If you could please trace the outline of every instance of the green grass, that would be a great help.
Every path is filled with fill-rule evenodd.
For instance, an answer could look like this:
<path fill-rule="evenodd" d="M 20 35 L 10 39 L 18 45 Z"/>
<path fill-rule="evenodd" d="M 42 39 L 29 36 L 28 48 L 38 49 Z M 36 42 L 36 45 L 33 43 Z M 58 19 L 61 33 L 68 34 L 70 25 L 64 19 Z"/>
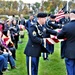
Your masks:
<path fill-rule="evenodd" d="M 39 68 L 38 72 L 39 70 L 38 74 L 39 73 L 38 75 L 66 75 L 66 71 L 65 64 L 63 59 L 61 59 L 60 54 L 60 43 L 56 43 L 58 44 L 55 44 L 55 52 L 51 55 L 49 55 L 49 61 L 46 60 L 45 62 L 42 57 L 40 57 Z M 27 75 L 26 64 L 25 56 L 23 52 L 24 52 L 24 49 L 26 45 L 28 38 L 26 31 L 25 32 L 25 38 L 22 40 L 25 41 L 21 44 L 19 44 L 19 47 L 16 52 L 17 60 L 15 61 L 16 63 L 16 67 L 18 68 L 11 70 L 10 65 L 9 66 L 9 71 L 8 72 L 4 72 L 4 75 Z"/>

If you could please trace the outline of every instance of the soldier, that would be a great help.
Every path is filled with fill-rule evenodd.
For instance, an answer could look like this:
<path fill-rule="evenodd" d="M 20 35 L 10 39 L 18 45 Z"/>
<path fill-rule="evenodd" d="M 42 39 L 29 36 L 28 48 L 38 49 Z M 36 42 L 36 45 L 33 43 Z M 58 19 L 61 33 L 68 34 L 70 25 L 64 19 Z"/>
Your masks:
<path fill-rule="evenodd" d="M 69 15 L 69 11 L 65 11 L 64 15 L 66 16 L 64 17 L 61 19 L 60 19 L 58 23 L 64 26 L 66 24 L 70 21 Z"/>
<path fill-rule="evenodd" d="M 56 24 L 55 17 L 56 19 L 56 16 L 52 14 L 49 14 L 48 16 L 48 20 L 46 22 L 46 27 L 53 30 L 59 28 L 63 27 L 59 24 Z M 45 60 L 49 60 L 48 55 L 53 53 L 54 51 L 54 46 L 55 45 L 52 44 L 48 45 L 48 46 L 50 53 L 43 53 L 43 59 Z M 44 37 L 49 37 L 50 35 L 50 34 L 46 36 Z M 47 32 L 47 34 L 48 34 L 48 33 Z"/>
<path fill-rule="evenodd" d="M 59 24 L 57 24 L 55 20 L 56 16 L 52 14 L 51 13 L 46 23 L 47 27 L 52 28 L 50 29 L 55 29 L 63 27 Z"/>
<path fill-rule="evenodd" d="M 47 51 L 46 50 L 42 45 L 44 41 L 43 40 L 44 36 L 48 33 L 51 33 L 56 35 L 58 33 L 56 32 L 51 30 L 47 30 L 44 26 L 45 22 L 46 22 L 46 18 L 47 14 L 45 13 L 38 13 L 37 18 L 38 16 L 38 19 L 36 23 L 30 27 L 29 32 L 29 39 L 26 47 L 24 52 L 26 55 L 27 69 L 28 75 L 38 75 L 38 71 L 39 59 L 40 55 L 41 57 L 41 52 L 43 51 Z"/>
<path fill-rule="evenodd" d="M 63 27 L 61 31 L 58 35 L 57 38 L 60 39 L 66 38 L 66 40 L 67 38 L 65 47 L 64 52 L 65 62 L 67 71 L 67 75 L 75 75 L 75 10 L 72 10 L 70 14 L 70 19 L 71 21 Z"/>
<path fill-rule="evenodd" d="M 61 19 L 60 19 L 59 23 L 63 26 L 67 24 L 67 22 L 68 24 L 70 20 L 69 16 L 69 12 L 67 11 L 65 11 L 64 15 L 65 13 L 65 17 L 64 17 Z M 61 44 L 61 57 L 63 60 L 64 56 L 64 51 L 66 43 L 66 39 L 65 41 L 62 41 Z"/>

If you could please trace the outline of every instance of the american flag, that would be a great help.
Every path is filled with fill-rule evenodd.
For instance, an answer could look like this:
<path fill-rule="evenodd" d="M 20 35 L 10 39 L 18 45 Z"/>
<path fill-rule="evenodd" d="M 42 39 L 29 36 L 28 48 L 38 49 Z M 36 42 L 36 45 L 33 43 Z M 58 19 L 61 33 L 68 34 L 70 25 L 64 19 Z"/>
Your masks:
<path fill-rule="evenodd" d="M 65 14 L 64 13 L 67 9 L 67 4 L 65 4 L 63 8 L 61 10 L 60 9 L 56 15 L 55 13 L 56 19 L 55 17 L 56 22 L 60 22 L 58 21 L 63 18 L 64 16 L 65 18 Z"/>
<path fill-rule="evenodd" d="M 55 21 L 58 22 L 59 22 L 59 20 L 65 17 L 64 11 L 62 10 L 58 10 L 60 11 L 56 14 L 54 15 L 56 16 Z"/>
<path fill-rule="evenodd" d="M 53 44 L 60 42 L 65 40 L 63 39 L 60 40 L 55 37 L 57 36 L 55 36 L 51 38 L 44 38 L 44 44 L 43 45 L 45 49 L 46 47 L 47 52 L 50 53 L 52 52 L 51 48 L 50 48 L 52 43 Z"/>
<path fill-rule="evenodd" d="M 49 47 L 52 43 L 53 44 L 66 40 L 66 38 L 62 39 L 57 39 L 57 36 L 51 35 L 50 38 L 44 38 L 43 41 L 44 39 L 44 44 L 43 45 L 45 49 L 46 47 L 46 50 L 50 53 Z M 61 30 L 62 29 L 57 29 L 54 31 L 60 32 Z"/>
<path fill-rule="evenodd" d="M 57 37 L 55 36 L 50 37 L 52 38 L 44 38 L 44 44 L 43 45 L 45 49 L 46 47 L 47 52 L 50 53 L 51 52 L 50 49 L 50 45 L 53 44 L 66 40 L 67 39 L 57 39 Z"/>

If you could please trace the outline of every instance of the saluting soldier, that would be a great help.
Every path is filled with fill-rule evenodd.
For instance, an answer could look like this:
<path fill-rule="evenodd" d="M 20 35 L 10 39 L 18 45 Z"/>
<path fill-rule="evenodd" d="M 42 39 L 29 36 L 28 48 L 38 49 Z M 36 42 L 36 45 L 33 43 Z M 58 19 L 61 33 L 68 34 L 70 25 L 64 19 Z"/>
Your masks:
<path fill-rule="evenodd" d="M 45 22 L 46 22 L 46 18 L 47 14 L 45 13 L 38 13 L 37 16 L 38 19 L 36 23 L 30 27 L 29 32 L 29 39 L 26 47 L 24 53 L 26 54 L 26 58 L 27 68 L 28 75 L 38 75 L 38 71 L 39 59 L 40 55 L 41 57 L 41 52 L 44 51 L 46 51 L 44 47 L 42 45 L 44 41 L 43 42 L 44 35 L 48 32 L 49 33 L 53 33 L 51 34 L 57 35 L 57 32 L 51 30 L 47 30 L 44 26 Z"/>

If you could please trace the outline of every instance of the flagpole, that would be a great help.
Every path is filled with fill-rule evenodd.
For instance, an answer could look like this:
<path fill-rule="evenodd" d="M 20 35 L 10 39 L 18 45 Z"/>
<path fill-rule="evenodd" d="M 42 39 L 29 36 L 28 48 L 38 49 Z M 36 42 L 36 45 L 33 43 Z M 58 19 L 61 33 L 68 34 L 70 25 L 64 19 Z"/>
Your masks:
<path fill-rule="evenodd" d="M 69 2 L 67 0 L 67 12 L 68 10 L 68 4 Z"/>
<path fill-rule="evenodd" d="M 67 0 L 67 12 L 69 9 L 69 1 L 71 0 Z"/>

